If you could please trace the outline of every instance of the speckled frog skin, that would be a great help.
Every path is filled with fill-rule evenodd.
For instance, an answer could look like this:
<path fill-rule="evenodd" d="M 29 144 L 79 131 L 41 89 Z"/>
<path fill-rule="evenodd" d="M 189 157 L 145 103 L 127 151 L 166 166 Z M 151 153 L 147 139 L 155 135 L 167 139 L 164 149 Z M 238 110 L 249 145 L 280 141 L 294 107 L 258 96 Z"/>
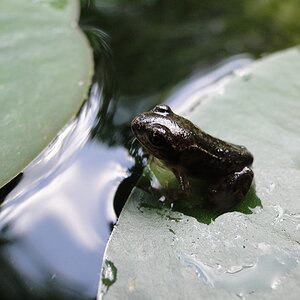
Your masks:
<path fill-rule="evenodd" d="M 166 166 L 172 170 L 180 182 L 182 190 L 188 192 L 190 188 L 188 177 L 199 178 L 208 182 L 208 186 L 206 198 L 218 211 L 223 212 L 230 209 L 244 197 L 250 188 L 253 178 L 253 172 L 250 167 L 253 161 L 253 155 L 243 146 L 235 145 L 216 138 L 204 132 L 190 121 L 176 114 L 166 105 L 158 105 L 149 112 L 141 113 L 132 120 L 131 126 L 136 137 L 145 150 L 155 157 L 161 160 Z"/>

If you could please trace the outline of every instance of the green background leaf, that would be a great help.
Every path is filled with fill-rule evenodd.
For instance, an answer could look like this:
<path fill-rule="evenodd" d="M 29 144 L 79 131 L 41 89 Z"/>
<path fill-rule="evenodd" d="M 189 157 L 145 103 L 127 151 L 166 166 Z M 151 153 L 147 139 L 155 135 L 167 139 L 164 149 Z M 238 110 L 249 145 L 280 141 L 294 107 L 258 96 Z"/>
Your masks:
<path fill-rule="evenodd" d="M 6 183 L 16 175 L 45 148 L 58 132 L 78 111 L 87 95 L 93 70 L 92 52 L 85 37 L 78 27 L 79 2 L 72 0 L 25 1 L 21 0 L 2 0 L 0 12 L 0 139 L 0 187 Z"/>
<path fill-rule="evenodd" d="M 258 207 L 250 214 L 231 212 L 221 215 L 208 225 L 200 222 L 195 218 L 167 208 L 160 208 L 142 205 L 157 201 L 152 195 L 138 187 L 133 191 L 122 212 L 117 225 L 114 230 L 106 251 L 105 259 L 114 264 L 117 274 L 117 280 L 108 288 L 102 285 L 102 291 L 105 299 L 118 299 L 119 295 L 124 299 L 230 299 L 249 296 L 256 299 L 281 299 L 287 295 L 292 299 L 297 299 L 299 292 L 300 269 L 299 265 L 300 255 L 300 185 L 300 55 L 298 47 L 269 56 L 254 63 L 247 69 L 238 71 L 234 77 L 201 102 L 187 117 L 207 132 L 224 140 L 246 146 L 254 155 L 255 188 L 257 197 L 261 200 L 263 208 Z"/>

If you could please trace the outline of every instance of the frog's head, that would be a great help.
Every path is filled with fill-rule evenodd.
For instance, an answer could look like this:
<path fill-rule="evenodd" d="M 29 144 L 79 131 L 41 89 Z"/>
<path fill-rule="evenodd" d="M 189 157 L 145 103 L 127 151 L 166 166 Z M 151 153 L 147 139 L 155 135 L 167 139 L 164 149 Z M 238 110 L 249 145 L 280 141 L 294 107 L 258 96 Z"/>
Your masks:
<path fill-rule="evenodd" d="M 132 130 L 138 140 L 147 151 L 154 156 L 165 161 L 172 161 L 176 160 L 179 154 L 181 146 L 189 136 L 189 130 L 186 129 L 187 120 L 175 114 L 168 105 L 157 105 L 155 108 L 148 112 L 141 113 L 133 119 L 131 124 Z"/>

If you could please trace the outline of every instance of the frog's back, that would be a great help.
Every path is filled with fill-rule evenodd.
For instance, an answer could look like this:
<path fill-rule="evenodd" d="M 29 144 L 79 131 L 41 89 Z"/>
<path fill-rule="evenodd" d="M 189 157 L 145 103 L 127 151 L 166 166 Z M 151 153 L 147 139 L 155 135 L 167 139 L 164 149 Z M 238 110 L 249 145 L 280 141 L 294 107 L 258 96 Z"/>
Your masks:
<path fill-rule="evenodd" d="M 194 142 L 187 144 L 184 148 L 183 146 L 179 164 L 184 168 L 184 171 L 188 176 L 200 178 L 217 177 L 239 171 L 246 166 L 251 166 L 253 159 L 252 155 L 245 147 L 229 143 L 213 137 L 196 127 L 197 133 L 194 134 Z"/>

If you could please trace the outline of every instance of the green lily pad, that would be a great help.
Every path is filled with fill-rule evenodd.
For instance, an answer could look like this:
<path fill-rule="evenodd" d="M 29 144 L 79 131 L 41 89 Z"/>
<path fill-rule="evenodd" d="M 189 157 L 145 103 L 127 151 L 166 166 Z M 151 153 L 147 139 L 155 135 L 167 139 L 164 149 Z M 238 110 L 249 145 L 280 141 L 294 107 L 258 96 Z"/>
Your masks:
<path fill-rule="evenodd" d="M 0 142 L 0 188 L 15 176 L 45 148 L 58 132 L 78 111 L 87 95 L 93 71 L 92 52 L 84 35 L 78 27 L 79 2 L 72 0 L 42 0 L 38 1 L 28 0 L 2 0 L 0 14 Z"/>
<path fill-rule="evenodd" d="M 120 295 L 125 299 L 229 299 L 249 297 L 257 299 L 281 299 L 287 295 L 292 299 L 297 299 L 299 295 L 300 265 L 300 187 L 300 53 L 297 47 L 267 57 L 254 63 L 246 69 L 239 71 L 197 106 L 187 117 L 210 134 L 237 144 L 245 145 L 254 155 L 255 186 L 251 197 L 257 196 L 263 205 L 252 209 L 252 214 L 247 214 L 237 211 L 225 213 L 208 224 L 199 221 L 194 217 L 163 206 L 159 207 L 150 205 L 157 201 L 152 194 L 138 187 L 134 189 L 123 210 L 109 242 L 104 259 L 114 265 L 117 276 L 115 282 L 107 288 L 104 284 L 100 285 L 99 296 L 105 299 L 119 299 Z M 102 277 L 106 276 L 107 272 L 102 272 Z"/>

